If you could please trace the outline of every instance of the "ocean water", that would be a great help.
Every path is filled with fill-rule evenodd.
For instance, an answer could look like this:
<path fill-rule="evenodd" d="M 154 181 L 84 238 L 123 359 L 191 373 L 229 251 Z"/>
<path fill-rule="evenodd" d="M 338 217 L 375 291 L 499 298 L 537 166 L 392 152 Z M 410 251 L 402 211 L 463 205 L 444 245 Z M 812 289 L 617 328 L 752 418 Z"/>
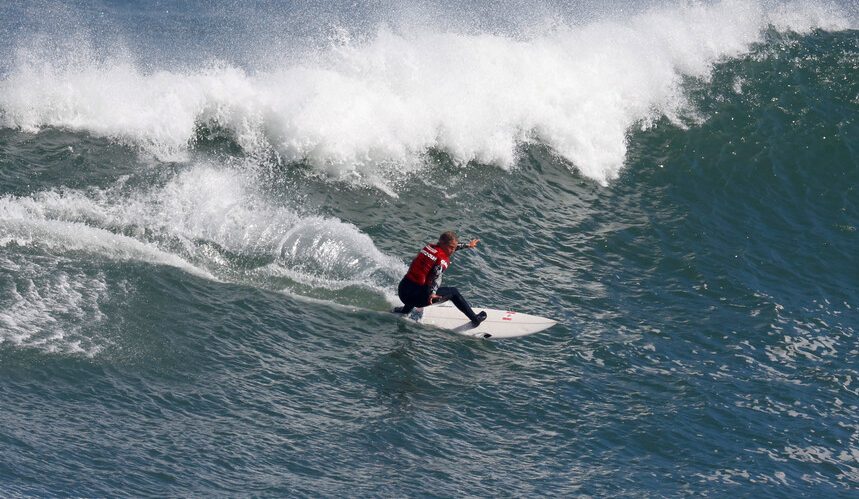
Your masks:
<path fill-rule="evenodd" d="M 441 2 L 11 1 L 0 3 L 0 492 L 1 496 L 684 496 L 849 497 L 859 489 L 859 17 L 853 2 L 732 0 L 709 2 Z M 457 255 L 445 279 L 477 306 L 512 309 L 557 319 L 558 325 L 534 336 L 504 341 L 473 340 L 400 320 L 385 312 L 397 303 L 395 286 L 420 246 L 449 228 L 482 241 L 476 250 Z"/>

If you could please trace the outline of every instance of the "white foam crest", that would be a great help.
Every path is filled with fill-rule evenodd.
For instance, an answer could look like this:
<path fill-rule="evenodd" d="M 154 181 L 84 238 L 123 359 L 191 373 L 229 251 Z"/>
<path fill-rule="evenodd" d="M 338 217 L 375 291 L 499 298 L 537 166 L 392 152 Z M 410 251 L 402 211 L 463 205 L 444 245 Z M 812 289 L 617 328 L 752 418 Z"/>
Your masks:
<path fill-rule="evenodd" d="M 252 153 L 273 148 L 288 161 L 305 161 L 336 176 L 357 172 L 371 177 L 387 169 L 414 169 L 427 149 L 443 149 L 459 162 L 477 161 L 509 168 L 516 163 L 518 145 L 533 140 L 544 142 L 588 176 L 602 183 L 616 177 L 625 160 L 627 130 L 663 115 L 674 119 L 686 106 L 680 82 L 683 76 L 707 77 L 714 62 L 746 52 L 769 24 L 785 30 L 806 31 L 812 28 L 841 29 L 850 25 L 834 7 L 816 2 L 772 3 L 752 0 L 729 0 L 713 4 L 695 3 L 659 8 L 629 18 L 560 28 L 525 39 L 486 34 L 468 35 L 427 30 L 398 33 L 382 27 L 374 38 L 355 44 L 349 41 L 297 64 L 250 73 L 227 65 L 214 65 L 198 71 L 143 71 L 122 59 L 66 63 L 23 58 L 0 84 L 0 107 L 5 125 L 30 130 L 53 126 L 82 130 L 139 145 L 161 158 L 174 159 L 193 144 L 198 123 L 212 124 L 229 130 L 239 145 Z"/>

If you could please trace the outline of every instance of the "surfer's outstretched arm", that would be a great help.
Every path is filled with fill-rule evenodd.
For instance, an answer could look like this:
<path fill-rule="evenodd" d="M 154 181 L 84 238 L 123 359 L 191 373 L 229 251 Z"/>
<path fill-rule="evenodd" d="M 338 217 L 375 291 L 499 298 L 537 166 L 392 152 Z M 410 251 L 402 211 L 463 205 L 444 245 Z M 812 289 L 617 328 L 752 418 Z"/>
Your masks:
<path fill-rule="evenodd" d="M 478 239 L 474 239 L 467 243 L 459 243 L 456 248 L 456 251 L 464 249 L 470 249 L 476 247 L 480 240 Z"/>

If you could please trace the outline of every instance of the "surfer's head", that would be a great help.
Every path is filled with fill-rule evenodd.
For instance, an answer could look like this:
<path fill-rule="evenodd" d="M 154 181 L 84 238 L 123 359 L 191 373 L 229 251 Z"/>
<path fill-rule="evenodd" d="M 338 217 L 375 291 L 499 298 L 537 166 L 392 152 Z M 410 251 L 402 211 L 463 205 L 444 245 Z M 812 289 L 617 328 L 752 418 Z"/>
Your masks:
<path fill-rule="evenodd" d="M 458 244 L 458 237 L 454 231 L 446 231 L 439 236 L 438 245 L 445 249 L 448 254 L 452 253 L 453 250 L 455 250 Z"/>

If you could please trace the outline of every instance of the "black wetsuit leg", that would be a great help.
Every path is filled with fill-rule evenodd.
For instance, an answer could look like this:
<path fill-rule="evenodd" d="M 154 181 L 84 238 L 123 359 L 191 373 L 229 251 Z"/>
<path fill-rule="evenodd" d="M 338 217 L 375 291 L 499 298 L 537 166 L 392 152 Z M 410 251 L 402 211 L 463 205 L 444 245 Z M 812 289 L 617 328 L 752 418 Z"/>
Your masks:
<path fill-rule="evenodd" d="M 455 287 L 440 287 L 435 293 L 443 298 L 434 303 L 440 303 L 449 300 L 453 302 L 456 307 L 472 321 L 477 320 L 477 317 L 469 304 L 466 300 Z"/>
<path fill-rule="evenodd" d="M 402 307 L 398 307 L 394 310 L 399 313 L 408 314 L 416 307 L 421 307 L 426 306 L 429 300 L 429 287 L 419 285 L 404 277 L 400 282 L 398 288 L 398 296 L 405 305 Z"/>

